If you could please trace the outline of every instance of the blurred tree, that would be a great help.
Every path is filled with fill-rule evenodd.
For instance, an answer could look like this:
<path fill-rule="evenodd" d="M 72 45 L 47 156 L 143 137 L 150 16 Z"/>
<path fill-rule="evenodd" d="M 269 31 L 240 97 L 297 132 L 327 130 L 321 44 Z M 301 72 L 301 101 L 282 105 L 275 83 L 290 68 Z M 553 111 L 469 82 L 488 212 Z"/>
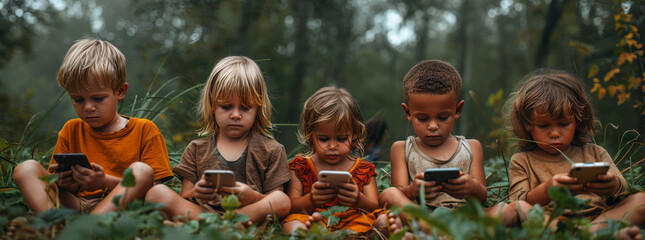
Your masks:
<path fill-rule="evenodd" d="M 42 30 L 57 23 L 58 19 L 58 14 L 60 9 L 55 9 L 49 1 L 43 0 L 30 1 L 16 0 L 0 0 L 0 69 L 6 66 L 13 56 L 16 51 L 22 51 L 28 54 L 31 53 L 33 42 L 37 30 Z"/>

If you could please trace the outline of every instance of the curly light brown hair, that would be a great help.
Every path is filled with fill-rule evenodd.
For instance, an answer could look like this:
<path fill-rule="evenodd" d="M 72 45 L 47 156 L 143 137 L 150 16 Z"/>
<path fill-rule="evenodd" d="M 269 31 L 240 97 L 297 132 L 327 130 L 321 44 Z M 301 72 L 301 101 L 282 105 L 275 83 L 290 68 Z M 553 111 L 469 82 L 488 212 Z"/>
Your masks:
<path fill-rule="evenodd" d="M 335 122 L 336 129 L 349 129 L 352 134 L 350 149 L 352 151 L 359 151 L 363 156 L 363 143 L 366 133 L 361 112 L 355 100 L 349 92 L 345 89 L 331 86 L 321 88 L 317 91 L 306 100 L 302 113 L 298 135 L 300 142 L 309 148 L 308 154 L 313 154 L 313 132 L 317 124 L 325 123 L 331 121 Z"/>
<path fill-rule="evenodd" d="M 403 81 L 404 98 L 407 104 L 409 99 L 409 95 L 414 93 L 446 94 L 453 90 L 457 101 L 461 96 L 462 78 L 454 67 L 448 63 L 438 60 L 427 60 L 419 63 L 412 67 L 405 75 Z"/>
<path fill-rule="evenodd" d="M 517 91 L 512 94 L 507 104 L 510 111 L 509 115 L 510 129 L 516 137 L 520 139 L 517 143 L 520 151 L 529 151 L 535 149 L 536 143 L 532 142 L 532 138 L 529 129 L 534 123 L 532 118 L 534 113 L 541 114 L 548 114 L 554 119 L 560 119 L 567 115 L 572 115 L 575 120 L 576 127 L 573 140 L 572 145 L 579 146 L 590 141 L 590 135 L 593 135 L 595 131 L 594 126 L 595 122 L 592 109 L 591 102 L 582 83 L 574 76 L 564 71 L 545 69 L 540 69 L 528 75 Z"/>

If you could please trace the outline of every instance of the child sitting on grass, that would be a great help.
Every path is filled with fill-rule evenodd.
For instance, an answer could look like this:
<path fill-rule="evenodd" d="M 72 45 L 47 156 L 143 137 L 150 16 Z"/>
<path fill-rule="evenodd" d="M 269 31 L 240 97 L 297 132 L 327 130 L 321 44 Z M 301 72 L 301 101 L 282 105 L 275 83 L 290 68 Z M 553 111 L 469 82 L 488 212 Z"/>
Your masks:
<path fill-rule="evenodd" d="M 46 183 L 38 178 L 59 170 L 60 165 L 52 158 L 47 172 L 37 161 L 29 160 L 18 165 L 14 170 L 13 179 L 23 195 L 25 203 L 36 213 L 45 211 L 56 206 L 51 200 L 59 199 L 64 207 L 75 209 L 83 213 L 104 213 L 119 209 L 113 203 L 112 198 L 125 192 L 125 188 L 119 184 L 125 169 L 131 168 L 137 184 L 120 199 L 120 204 L 125 205 L 135 199 L 142 199 L 154 183 L 159 183 L 171 177 L 170 164 L 164 138 L 154 123 L 148 120 L 119 115 L 117 111 L 118 102 L 124 98 L 129 86 L 126 81 L 125 58 L 117 48 L 105 41 L 89 38 L 80 40 L 73 44 L 67 53 L 60 68 L 57 79 L 59 84 L 68 91 L 73 106 L 79 118 L 68 121 L 61 130 L 53 153 L 84 153 L 91 164 L 91 169 L 77 165 L 66 171 L 58 172 L 59 180 L 52 184 L 49 192 L 45 191 Z"/>
<path fill-rule="evenodd" d="M 302 143 L 309 147 L 310 152 L 306 155 L 295 157 L 289 164 L 289 169 L 291 180 L 288 191 L 292 207 L 291 214 L 283 222 L 283 228 L 286 233 L 293 234 L 298 228 L 309 229 L 313 221 L 319 221 L 331 231 L 346 229 L 359 233 L 367 232 L 374 227 L 382 227 L 386 225 L 385 215 L 376 223 L 377 216 L 382 212 L 377 203 L 378 194 L 375 168 L 374 164 L 350 155 L 354 150 L 362 151 L 362 142 L 365 136 L 365 131 L 360 110 L 354 99 L 346 90 L 333 87 L 324 87 L 315 92 L 305 103 L 301 121 L 300 138 Z M 323 170 L 331 170 L 349 172 L 352 177 L 351 182 L 340 183 L 337 188 L 332 188 L 329 182 L 318 180 L 318 173 Z M 319 213 L 337 205 L 350 207 L 349 211 L 332 214 L 340 219 L 338 224 L 328 226 Z"/>
<path fill-rule="evenodd" d="M 283 192 L 283 185 L 289 181 L 285 148 L 273 138 L 270 132 L 271 106 L 264 79 L 258 66 L 252 59 L 240 56 L 230 56 L 219 61 L 214 67 L 202 92 L 202 96 L 198 109 L 203 126 L 200 133 L 209 137 L 192 141 L 186 148 L 178 165 L 172 170 L 182 181 L 181 196 L 165 185 L 159 185 L 152 188 L 146 196 L 146 201 L 156 202 L 166 204 L 161 210 L 167 217 L 184 215 L 192 219 L 198 219 L 199 213 L 206 212 L 224 213 L 221 203 L 222 196 L 231 193 L 236 194 L 241 205 L 237 212 L 249 216 L 251 223 L 263 223 L 271 213 L 281 219 L 289 213 L 290 203 L 288 196 Z M 220 192 L 212 182 L 205 179 L 204 174 L 205 170 L 229 170 L 234 172 L 236 183 L 234 187 L 222 187 Z"/>
<path fill-rule="evenodd" d="M 420 185 L 424 186 L 425 194 L 421 197 L 425 198 L 427 206 L 431 208 L 443 207 L 454 209 L 466 203 L 465 198 L 469 197 L 474 198 L 483 203 L 487 198 L 486 180 L 484 174 L 484 162 L 482 146 L 478 140 L 452 135 L 454 121 L 459 118 L 465 102 L 460 99 L 461 91 L 461 76 L 450 64 L 436 60 L 430 60 L 419 63 L 410 69 L 403 79 L 403 86 L 405 102 L 402 106 L 408 120 L 412 123 L 416 136 L 409 136 L 406 140 L 393 143 L 390 153 L 390 157 L 392 173 L 391 182 L 392 187 L 384 190 L 379 197 L 380 206 L 387 207 L 394 205 L 402 206 L 408 204 L 413 204 L 419 193 Z M 488 215 L 501 217 L 503 223 L 508 226 L 518 221 L 516 202 L 508 204 L 499 204 L 484 210 Z M 434 181 L 424 181 L 424 170 L 436 168 L 456 168 L 460 170 L 458 178 L 452 179 L 439 184 Z M 401 228 L 400 223 L 390 216 L 389 221 L 393 229 Z M 527 204 L 520 203 L 526 208 L 531 207 Z"/>
<path fill-rule="evenodd" d="M 531 204 L 540 204 L 550 209 L 551 200 L 548 194 L 549 187 L 554 186 L 566 187 L 579 198 L 592 200 L 588 208 L 578 212 L 565 211 L 565 216 L 579 215 L 589 218 L 593 223 L 592 233 L 605 226 L 607 219 L 623 219 L 642 227 L 645 222 L 645 193 L 641 192 L 632 195 L 618 202 L 614 202 L 627 188 L 627 183 L 621 173 L 614 164 L 611 157 L 604 148 L 590 142 L 590 138 L 594 131 L 594 117 L 590 101 L 581 82 L 567 72 L 543 70 L 529 77 L 515 94 L 515 98 L 510 100 L 512 104 L 510 115 L 511 130 L 520 141 L 518 141 L 519 151 L 512 156 L 509 169 L 509 191 L 511 200 L 517 199 L 524 200 Z M 606 174 L 598 175 L 594 181 L 582 185 L 573 177 L 568 174 L 572 166 L 564 155 L 576 163 L 606 162 L 611 166 Z"/>

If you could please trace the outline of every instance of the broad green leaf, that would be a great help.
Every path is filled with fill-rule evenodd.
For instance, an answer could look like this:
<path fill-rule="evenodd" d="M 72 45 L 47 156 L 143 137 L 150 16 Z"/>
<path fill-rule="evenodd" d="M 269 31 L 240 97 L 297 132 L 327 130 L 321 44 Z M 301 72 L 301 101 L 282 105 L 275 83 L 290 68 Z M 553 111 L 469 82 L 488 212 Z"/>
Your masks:
<path fill-rule="evenodd" d="M 347 206 L 333 206 L 328 209 L 329 212 L 330 210 L 331 214 L 345 212 L 349 210 L 349 207 Z"/>
<path fill-rule="evenodd" d="M 250 218 L 245 214 L 238 214 L 240 213 L 236 214 L 235 215 L 232 220 L 237 223 L 242 223 L 250 221 Z"/>
<path fill-rule="evenodd" d="M 133 187 L 136 185 L 136 181 L 135 177 L 132 172 L 132 168 L 128 168 L 124 171 L 121 183 L 122 186 L 127 188 L 132 187 Z"/>

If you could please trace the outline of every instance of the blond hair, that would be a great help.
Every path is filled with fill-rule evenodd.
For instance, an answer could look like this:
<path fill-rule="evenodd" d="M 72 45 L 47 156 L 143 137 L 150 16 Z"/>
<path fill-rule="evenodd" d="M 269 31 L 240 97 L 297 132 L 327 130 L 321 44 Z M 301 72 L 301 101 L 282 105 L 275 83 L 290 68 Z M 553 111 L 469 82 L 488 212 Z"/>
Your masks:
<path fill-rule="evenodd" d="M 94 38 L 85 38 L 76 41 L 70 48 L 65 56 L 58 73 L 57 78 L 58 83 L 64 88 L 69 91 L 79 91 L 90 88 L 91 84 L 96 84 L 100 87 L 110 87 L 115 92 L 126 83 L 126 74 L 125 57 L 115 46 L 106 41 L 99 40 Z M 92 78 L 93 82 L 88 81 Z"/>
<path fill-rule="evenodd" d="M 507 107 L 510 111 L 509 118 L 511 130 L 518 139 L 533 140 L 530 133 L 530 127 L 534 124 L 533 117 L 533 113 L 542 114 L 548 114 L 554 119 L 560 119 L 567 115 L 573 115 L 576 127 L 572 144 L 578 146 L 590 141 L 589 135 L 593 135 L 595 123 L 591 103 L 583 85 L 575 76 L 563 71 L 545 69 L 541 69 L 529 75 L 527 79 L 516 92 L 513 93 L 507 104 L 513 104 Z M 521 140 L 517 142 L 520 151 L 531 151 L 537 146 L 535 142 Z"/>
<path fill-rule="evenodd" d="M 243 56 L 230 56 L 220 60 L 214 67 L 201 94 L 201 99 L 198 105 L 197 111 L 202 123 L 202 127 L 199 132 L 200 135 L 217 135 L 219 131 L 213 110 L 217 101 L 227 102 L 230 97 L 237 95 L 242 102 L 243 106 L 248 107 L 256 105 L 258 109 L 252 130 L 270 138 L 272 136 L 269 130 L 272 126 L 271 121 L 271 105 L 266 88 L 266 84 L 259 67 L 253 60 Z"/>
<path fill-rule="evenodd" d="M 312 134 L 317 124 L 325 123 L 331 121 L 335 122 L 336 129 L 348 129 L 352 132 L 352 136 L 350 148 L 352 152 L 358 150 L 363 155 L 363 143 L 366 133 L 361 112 L 356 102 L 352 96 L 346 89 L 338 88 L 334 86 L 328 86 L 320 89 L 308 98 L 305 103 L 301 118 L 298 136 L 301 143 L 309 147 L 309 154 L 313 154 L 313 143 Z"/>

